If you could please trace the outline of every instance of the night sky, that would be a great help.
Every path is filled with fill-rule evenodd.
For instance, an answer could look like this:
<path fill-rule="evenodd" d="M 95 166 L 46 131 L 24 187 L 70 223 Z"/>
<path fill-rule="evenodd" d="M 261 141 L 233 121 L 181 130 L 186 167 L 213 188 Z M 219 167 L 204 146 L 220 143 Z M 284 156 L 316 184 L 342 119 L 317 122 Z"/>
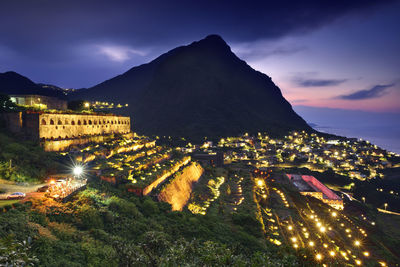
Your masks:
<path fill-rule="evenodd" d="M 281 89 L 285 97 L 294 105 L 355 109 L 373 111 L 400 112 L 400 1 L 394 1 L 239 1 L 110 1 L 94 0 L 78 1 L 44 0 L 12 1 L 2 0 L 0 4 L 0 72 L 13 70 L 37 82 L 49 83 L 68 88 L 89 87 L 126 71 L 134 66 L 145 63 L 176 46 L 185 45 L 211 34 L 218 34 L 225 39 L 235 53 L 256 69 L 268 74 Z"/>

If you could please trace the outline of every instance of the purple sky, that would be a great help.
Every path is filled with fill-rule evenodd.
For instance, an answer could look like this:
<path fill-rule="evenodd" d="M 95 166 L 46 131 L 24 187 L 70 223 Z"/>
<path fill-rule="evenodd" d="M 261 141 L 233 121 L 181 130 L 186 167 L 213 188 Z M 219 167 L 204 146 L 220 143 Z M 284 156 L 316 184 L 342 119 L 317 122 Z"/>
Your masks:
<path fill-rule="evenodd" d="M 207 34 L 220 34 L 228 43 L 234 52 L 256 69 L 268 74 L 281 89 L 284 95 L 292 104 L 297 105 L 393 112 L 400 112 L 400 11 L 400 1 L 298 1 L 254 1 L 250 2 L 238 1 L 94 1 L 3 0 L 0 5 L 0 72 L 12 70 L 22 74 L 37 82 L 49 83 L 68 88 L 89 87 L 124 72 L 132 67 L 149 61 L 172 48 L 204 38 Z"/>

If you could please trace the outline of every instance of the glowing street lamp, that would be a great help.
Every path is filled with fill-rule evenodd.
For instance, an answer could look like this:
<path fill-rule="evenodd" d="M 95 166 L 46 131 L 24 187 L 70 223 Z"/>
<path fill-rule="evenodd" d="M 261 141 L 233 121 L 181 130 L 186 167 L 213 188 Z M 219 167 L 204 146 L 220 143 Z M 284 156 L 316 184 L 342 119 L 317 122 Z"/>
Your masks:
<path fill-rule="evenodd" d="M 73 170 L 73 174 L 78 177 L 80 177 L 82 175 L 83 171 L 83 167 L 81 166 L 75 166 Z"/>

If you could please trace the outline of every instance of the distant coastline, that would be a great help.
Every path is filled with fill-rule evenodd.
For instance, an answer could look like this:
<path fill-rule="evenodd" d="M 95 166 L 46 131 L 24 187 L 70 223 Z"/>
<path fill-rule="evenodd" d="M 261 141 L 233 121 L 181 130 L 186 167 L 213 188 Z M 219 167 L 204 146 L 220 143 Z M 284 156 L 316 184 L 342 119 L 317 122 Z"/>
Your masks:
<path fill-rule="evenodd" d="M 383 133 L 382 135 L 375 134 L 372 132 L 358 132 L 354 130 L 350 129 L 345 129 L 335 128 L 323 126 L 317 126 L 313 126 L 314 129 L 321 132 L 329 133 L 337 135 L 344 136 L 351 138 L 360 138 L 368 141 L 376 145 L 389 151 L 394 152 L 400 154 L 400 138 L 395 138 L 385 137 Z"/>
<path fill-rule="evenodd" d="M 308 122 L 310 126 L 319 131 L 352 138 L 359 138 L 367 140 L 376 145 L 389 151 L 400 154 L 400 114 L 392 113 L 379 113 L 359 111 L 339 109 L 321 108 L 301 106 L 293 106 L 294 110 Z"/>

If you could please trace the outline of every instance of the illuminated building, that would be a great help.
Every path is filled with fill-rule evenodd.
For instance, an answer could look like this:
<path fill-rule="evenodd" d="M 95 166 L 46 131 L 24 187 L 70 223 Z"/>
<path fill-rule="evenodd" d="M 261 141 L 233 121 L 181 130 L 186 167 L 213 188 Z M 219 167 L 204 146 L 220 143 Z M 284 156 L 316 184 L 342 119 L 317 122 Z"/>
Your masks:
<path fill-rule="evenodd" d="M 337 209 L 343 209 L 343 200 L 332 191 L 319 181 L 315 177 L 306 175 L 286 174 L 289 179 L 293 184 L 299 190 L 301 194 L 306 195 L 312 196 Z"/>
<path fill-rule="evenodd" d="M 111 136 L 114 134 L 127 134 L 131 132 L 131 126 L 130 117 L 126 117 L 110 114 L 105 115 L 95 114 L 75 114 L 53 113 L 28 111 L 24 112 L 3 113 L 2 116 L 8 128 L 11 132 L 21 134 L 35 141 L 39 141 L 47 151 L 61 151 L 72 145 L 81 145 L 90 142 L 98 143 L 105 141 L 104 137 Z"/>
<path fill-rule="evenodd" d="M 33 107 L 41 109 L 49 109 L 66 110 L 67 108 L 67 101 L 65 100 L 60 99 L 56 97 L 47 96 L 39 95 L 10 95 L 10 100 L 16 104 L 20 105 L 25 106 Z"/>

